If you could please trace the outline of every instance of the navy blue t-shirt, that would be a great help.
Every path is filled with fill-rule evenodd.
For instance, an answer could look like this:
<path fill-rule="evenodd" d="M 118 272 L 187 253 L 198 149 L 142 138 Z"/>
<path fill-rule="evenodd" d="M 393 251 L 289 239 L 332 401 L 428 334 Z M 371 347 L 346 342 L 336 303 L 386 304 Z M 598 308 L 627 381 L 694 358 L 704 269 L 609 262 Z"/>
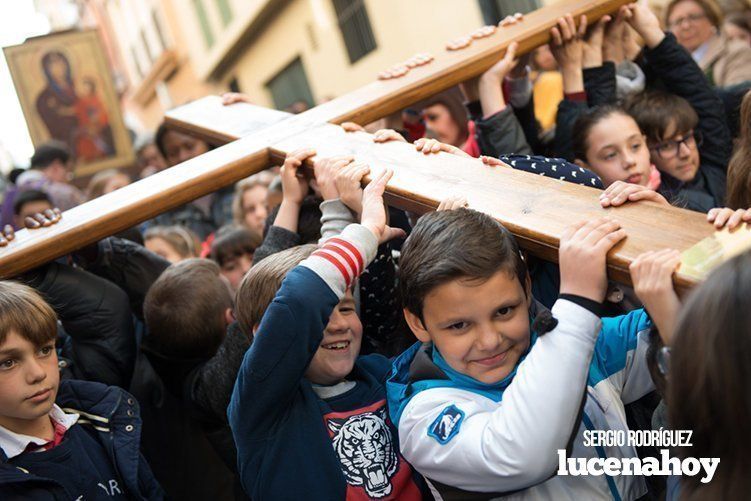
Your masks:
<path fill-rule="evenodd" d="M 89 501 L 94 500 L 127 500 L 128 496 L 115 468 L 101 443 L 80 425 L 73 425 L 66 433 L 62 443 L 48 451 L 26 452 L 9 460 L 10 464 L 25 469 L 31 474 L 54 481 L 62 487 L 71 500 Z"/>

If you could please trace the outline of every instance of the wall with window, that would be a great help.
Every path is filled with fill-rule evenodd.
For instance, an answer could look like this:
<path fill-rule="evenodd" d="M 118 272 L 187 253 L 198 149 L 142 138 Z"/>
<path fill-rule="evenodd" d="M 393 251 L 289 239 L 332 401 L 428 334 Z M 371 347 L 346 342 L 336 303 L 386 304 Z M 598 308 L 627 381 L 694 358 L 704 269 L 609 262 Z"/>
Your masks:
<path fill-rule="evenodd" d="M 197 76 L 191 64 L 191 59 L 185 49 L 184 14 L 174 10 L 172 2 L 163 0 L 111 0 L 102 2 L 109 20 L 108 27 L 117 43 L 127 79 L 123 104 L 126 110 L 134 114 L 147 130 L 153 130 L 161 121 L 166 110 L 172 107 L 215 91 L 215 87 L 208 85 Z"/>
<path fill-rule="evenodd" d="M 463 34 L 483 24 L 482 14 L 477 2 L 462 2 L 463 9 L 458 9 L 456 0 L 419 0 L 406 2 L 401 0 L 291 0 L 264 28 L 261 34 L 242 50 L 227 72 L 226 79 L 236 78 L 241 90 L 249 94 L 260 105 L 273 106 L 275 101 L 269 83 L 293 62 L 299 59 L 315 103 L 338 96 L 374 80 L 380 71 L 419 52 L 443 47 L 449 39 Z"/>

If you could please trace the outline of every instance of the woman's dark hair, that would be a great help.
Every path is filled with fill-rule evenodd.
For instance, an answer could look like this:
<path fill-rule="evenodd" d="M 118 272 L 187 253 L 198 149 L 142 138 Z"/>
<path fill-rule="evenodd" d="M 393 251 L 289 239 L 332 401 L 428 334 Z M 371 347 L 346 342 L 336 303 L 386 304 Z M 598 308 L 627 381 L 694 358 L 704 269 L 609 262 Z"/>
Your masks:
<path fill-rule="evenodd" d="M 73 83 L 70 64 L 66 56 L 61 51 L 54 51 L 47 52 L 42 58 L 41 63 L 44 74 L 49 84 L 57 94 L 69 98 L 76 97 L 69 95 L 73 88 Z M 66 67 L 66 72 L 65 79 L 69 89 L 61 89 L 55 81 L 51 74 L 50 66 L 53 59 L 58 59 L 62 60 Z"/>
<path fill-rule="evenodd" d="M 677 448 L 676 452 L 682 458 L 693 457 L 722 458 L 713 480 L 705 485 L 700 482 L 701 475 L 681 477 L 681 499 L 745 499 L 751 489 L 751 453 L 751 434 L 746 432 L 751 418 L 751 306 L 751 251 L 733 258 L 712 272 L 706 281 L 691 294 L 683 307 L 673 340 L 668 379 L 668 402 L 670 425 L 675 430 L 693 430 L 692 447 Z"/>
<path fill-rule="evenodd" d="M 429 213 L 421 217 L 403 246 L 399 264 L 399 288 L 404 307 L 422 320 L 424 298 L 436 287 L 456 279 L 466 279 L 482 283 L 501 270 L 505 270 L 517 278 L 526 292 L 527 268 L 514 237 L 506 228 L 486 214 L 472 210 L 462 209 Z"/>
<path fill-rule="evenodd" d="M 14 214 L 19 215 L 26 204 L 33 202 L 38 202 L 43 201 L 48 203 L 52 208 L 53 204 L 49 195 L 45 191 L 30 189 L 32 190 L 25 190 L 20 192 L 15 199 L 13 205 Z"/>
<path fill-rule="evenodd" d="M 239 226 L 226 226 L 219 229 L 211 245 L 210 258 L 222 266 L 229 260 L 245 254 L 253 255 L 255 251 L 261 244 L 261 240 L 259 235 L 245 227 Z"/>
<path fill-rule="evenodd" d="M 736 143 L 734 152 L 729 163 L 727 177 L 727 206 L 736 209 L 746 209 L 751 207 L 751 90 L 744 95 L 740 111 L 740 133 Z"/>
<path fill-rule="evenodd" d="M 66 144 L 57 140 L 51 140 L 42 144 L 36 148 L 30 162 L 30 168 L 35 169 L 43 169 L 47 167 L 57 160 L 61 161 L 63 164 L 67 164 L 71 157 L 70 150 Z"/>
<path fill-rule="evenodd" d="M 162 156 L 166 161 L 167 155 L 166 148 L 164 142 L 166 137 L 169 132 L 178 132 L 182 134 L 189 135 L 172 129 L 168 128 L 166 122 L 162 122 L 158 127 L 154 137 L 154 142 L 159 150 Z M 208 150 L 210 151 L 214 149 L 216 146 L 206 142 Z M 196 138 L 196 140 L 203 141 L 205 142 L 202 138 Z"/>
<path fill-rule="evenodd" d="M 572 142 L 574 158 L 588 163 L 587 152 L 589 145 L 588 141 L 590 132 L 597 124 L 615 114 L 621 114 L 625 116 L 630 116 L 622 107 L 612 104 L 608 104 L 591 108 L 579 116 L 574 124 L 572 134 Z"/>
<path fill-rule="evenodd" d="M 162 157 L 166 159 L 166 152 L 165 147 L 163 143 L 166 135 L 169 131 L 165 122 L 162 122 L 158 127 L 155 134 L 154 142 L 161 153 Z"/>
<path fill-rule="evenodd" d="M 460 91 L 456 88 L 452 88 L 436 95 L 420 103 L 419 106 L 423 109 L 436 105 L 442 105 L 446 107 L 453 120 L 459 128 L 460 132 L 460 137 L 462 142 L 466 141 L 469 135 L 468 121 L 469 119 Z"/>

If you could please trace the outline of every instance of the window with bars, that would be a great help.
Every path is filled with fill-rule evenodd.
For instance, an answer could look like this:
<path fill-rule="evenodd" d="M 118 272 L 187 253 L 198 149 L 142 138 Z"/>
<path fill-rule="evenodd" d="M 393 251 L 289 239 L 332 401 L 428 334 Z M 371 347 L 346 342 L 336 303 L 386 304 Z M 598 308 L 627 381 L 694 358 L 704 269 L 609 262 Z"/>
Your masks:
<path fill-rule="evenodd" d="M 375 49 L 377 45 L 374 37 L 364 0 L 333 0 L 334 7 L 337 17 L 338 23 L 349 57 L 350 63 L 354 63 Z"/>
<path fill-rule="evenodd" d="M 145 75 L 143 68 L 136 49 L 133 45 L 131 48 L 131 54 L 136 71 L 141 80 Z"/>
<path fill-rule="evenodd" d="M 198 19 L 200 28 L 207 48 L 211 48 L 214 43 L 214 37 L 204 5 L 202 0 L 192 0 L 195 12 Z"/>
<path fill-rule="evenodd" d="M 540 0 L 479 0 L 481 10 L 485 24 L 496 24 L 508 15 L 512 15 L 518 12 L 525 14 L 533 11 L 541 7 Z"/>
<path fill-rule="evenodd" d="M 314 102 L 305 71 L 301 59 L 298 57 L 283 69 L 265 85 L 271 94 L 276 108 L 282 110 L 299 101 L 304 101 L 308 106 L 312 106 Z"/>
<path fill-rule="evenodd" d="M 162 29 L 161 23 L 158 15 L 156 10 L 152 10 L 151 14 L 153 26 L 158 38 L 160 45 L 162 51 L 166 50 L 168 45 Z"/>
<path fill-rule="evenodd" d="M 150 63 L 153 64 L 155 59 L 155 57 L 152 51 L 151 44 L 149 43 L 147 35 L 145 30 L 141 28 L 140 32 L 140 36 L 143 44 L 144 50 L 148 58 Z"/>
<path fill-rule="evenodd" d="M 231 22 L 232 18 L 232 10 L 228 0 L 216 0 L 216 2 L 220 15 L 223 25 L 226 26 Z"/>

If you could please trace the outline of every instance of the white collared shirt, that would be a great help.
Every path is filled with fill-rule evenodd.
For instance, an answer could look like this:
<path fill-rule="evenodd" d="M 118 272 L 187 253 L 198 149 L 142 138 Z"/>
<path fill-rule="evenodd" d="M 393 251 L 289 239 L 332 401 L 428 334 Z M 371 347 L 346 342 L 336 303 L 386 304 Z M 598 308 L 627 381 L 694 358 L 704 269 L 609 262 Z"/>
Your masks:
<path fill-rule="evenodd" d="M 23 453 L 30 444 L 34 444 L 40 446 L 46 445 L 49 441 L 44 439 L 27 435 L 15 433 L 0 425 L 0 447 L 9 459 L 13 458 Z M 58 405 L 54 404 L 49 414 L 50 418 L 55 422 L 61 425 L 67 430 L 71 428 L 79 419 L 79 414 L 66 414 Z"/>
<path fill-rule="evenodd" d="M 712 40 L 712 38 L 694 50 L 691 54 L 694 60 L 698 63 L 703 59 L 707 52 L 709 48 L 710 43 Z"/>

